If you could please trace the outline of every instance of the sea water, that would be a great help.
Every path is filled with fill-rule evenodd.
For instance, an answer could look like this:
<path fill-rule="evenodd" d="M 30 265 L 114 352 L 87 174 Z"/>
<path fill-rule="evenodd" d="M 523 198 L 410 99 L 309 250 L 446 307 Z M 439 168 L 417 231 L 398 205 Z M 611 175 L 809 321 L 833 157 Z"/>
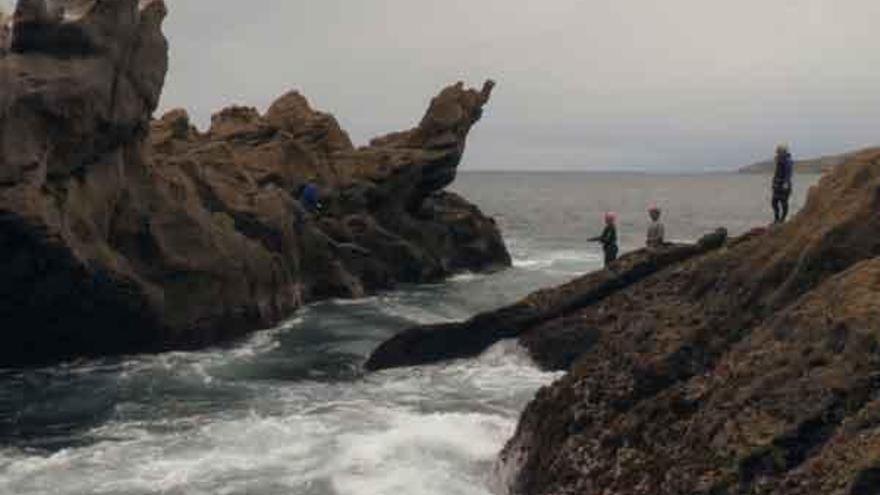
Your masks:
<path fill-rule="evenodd" d="M 305 308 L 276 328 L 257 332 L 245 340 L 200 351 L 133 356 L 67 363 L 45 368 L 0 370 L 0 494 L 349 494 L 354 495 L 489 494 L 491 464 L 515 428 L 519 414 L 538 388 L 553 381 L 559 375 L 538 370 L 514 342 L 501 342 L 476 359 L 365 375 L 360 367 L 373 347 L 394 333 L 415 324 L 458 320 L 515 300 L 540 287 L 556 284 L 601 266 L 600 248 L 584 240 L 601 232 L 603 211 L 617 211 L 622 250 L 641 246 L 647 225 L 646 207 L 654 203 L 663 208 L 667 235 L 674 240 L 691 240 L 721 225 L 735 234 L 768 222 L 769 211 L 768 177 L 733 175 L 645 175 L 548 173 L 462 173 L 453 188 L 498 218 L 514 259 L 514 267 L 491 275 L 461 274 L 441 284 L 408 287 L 359 301 L 328 301 Z M 802 204 L 806 188 L 816 177 L 800 178 L 793 206 Z"/>

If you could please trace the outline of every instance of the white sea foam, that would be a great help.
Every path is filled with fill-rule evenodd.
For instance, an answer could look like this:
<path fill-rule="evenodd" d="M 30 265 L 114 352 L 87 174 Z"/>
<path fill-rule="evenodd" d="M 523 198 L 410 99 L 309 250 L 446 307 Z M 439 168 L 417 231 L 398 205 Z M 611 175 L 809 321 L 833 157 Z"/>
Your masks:
<path fill-rule="evenodd" d="M 601 257 L 599 254 L 585 250 L 558 250 L 527 254 L 520 257 L 515 257 L 513 261 L 514 267 L 529 270 L 542 271 L 550 269 L 556 269 L 576 273 L 580 273 L 597 268 L 597 263 L 601 263 Z"/>
<path fill-rule="evenodd" d="M 485 274 L 470 272 L 465 272 L 454 275 L 448 280 L 453 283 L 460 282 L 470 282 L 481 279 L 486 277 Z"/>
<path fill-rule="evenodd" d="M 221 410 L 181 417 L 112 422 L 93 429 L 90 436 L 109 439 L 43 456 L 18 450 L 0 451 L 0 493 L 33 494 L 141 494 L 164 493 L 209 494 L 282 493 L 394 494 L 487 494 L 487 474 L 498 451 L 513 431 L 518 410 L 537 388 L 556 376 L 536 370 L 515 343 L 499 343 L 478 359 L 408 370 L 392 370 L 347 383 L 298 382 L 266 384 L 247 410 Z M 222 352 L 193 354 L 173 353 L 142 360 L 128 372 L 141 377 L 169 370 L 202 382 Z"/>

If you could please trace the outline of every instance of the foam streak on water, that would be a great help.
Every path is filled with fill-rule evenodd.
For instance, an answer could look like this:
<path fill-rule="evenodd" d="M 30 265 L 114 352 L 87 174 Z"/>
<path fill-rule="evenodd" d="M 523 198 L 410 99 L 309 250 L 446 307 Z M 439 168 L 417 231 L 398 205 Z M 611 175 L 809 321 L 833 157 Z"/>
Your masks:
<path fill-rule="evenodd" d="M 290 382 L 266 372 L 263 380 L 236 381 L 236 368 L 246 369 L 277 346 L 266 343 L 267 335 L 281 338 L 284 330 L 259 335 L 236 350 L 143 357 L 120 363 L 116 386 L 147 391 L 153 386 L 167 389 L 158 396 L 115 403 L 112 420 L 81 432 L 84 445 L 73 445 L 51 452 L 20 446 L 0 450 L 0 493 L 115 494 L 183 493 L 202 494 L 286 493 L 343 494 L 486 494 L 486 474 L 501 445 L 511 435 L 518 410 L 536 388 L 553 378 L 536 370 L 513 343 L 501 343 L 476 360 L 413 370 L 396 370 L 343 381 L 304 380 Z M 199 388 L 210 406 L 177 403 L 190 400 Z M 191 389 L 178 397 L 174 389 Z"/>

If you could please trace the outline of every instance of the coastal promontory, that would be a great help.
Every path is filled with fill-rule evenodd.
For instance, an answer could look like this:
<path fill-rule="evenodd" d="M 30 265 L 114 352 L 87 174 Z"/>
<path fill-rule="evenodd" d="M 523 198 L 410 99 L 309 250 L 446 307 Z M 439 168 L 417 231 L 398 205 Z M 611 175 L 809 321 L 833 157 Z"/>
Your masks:
<path fill-rule="evenodd" d="M 461 270 L 491 270 L 511 263 L 495 222 L 463 198 L 444 189 L 454 180 L 469 130 L 480 118 L 494 86 L 491 80 L 475 91 L 459 83 L 440 90 L 415 128 L 374 139 L 367 146 L 355 147 L 333 116 L 316 110 L 295 90 L 280 97 L 264 113 L 249 107 L 230 107 L 215 114 L 208 130 L 194 128 L 185 110 L 173 110 L 154 120 L 168 68 L 168 43 L 160 27 L 168 12 L 162 0 L 50 2 L 22 0 L 3 34 L 0 55 L 0 334 L 0 365 L 31 364 L 76 357 L 203 346 L 275 324 L 305 303 L 328 298 L 353 298 L 406 283 L 435 281 Z M 317 186 L 324 207 L 319 213 L 304 210 L 297 193 L 306 182 Z"/>
<path fill-rule="evenodd" d="M 805 206 L 788 224 L 757 227 L 744 235 L 727 239 L 722 229 L 693 245 L 674 245 L 629 253 L 609 269 L 589 274 L 560 287 L 542 290 L 509 307 L 481 314 L 465 322 L 410 328 L 377 348 L 367 365 L 373 370 L 475 356 L 501 339 L 517 339 L 542 368 L 565 372 L 558 381 L 540 390 L 520 418 L 519 425 L 498 459 L 494 474 L 500 492 L 527 495 L 597 494 L 614 495 L 698 494 L 711 495 L 758 494 L 815 494 L 870 495 L 880 490 L 880 150 L 866 151 L 852 156 L 828 172 L 810 192 Z"/>

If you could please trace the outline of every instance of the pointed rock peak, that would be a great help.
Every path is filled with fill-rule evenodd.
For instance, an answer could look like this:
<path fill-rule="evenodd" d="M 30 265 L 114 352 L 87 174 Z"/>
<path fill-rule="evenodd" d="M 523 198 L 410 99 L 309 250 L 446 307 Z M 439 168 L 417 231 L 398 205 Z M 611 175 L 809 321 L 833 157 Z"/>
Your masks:
<path fill-rule="evenodd" d="M 254 107 L 238 106 L 230 106 L 211 116 L 211 125 L 209 134 L 217 138 L 229 138 L 234 136 L 257 132 L 263 125 L 263 121 L 259 113 Z"/>
<path fill-rule="evenodd" d="M 151 21 L 154 20 L 160 23 L 167 16 L 168 12 L 167 6 L 163 0 L 140 0 L 139 9 L 142 19 Z"/>
<path fill-rule="evenodd" d="M 348 135 L 341 127 L 333 115 L 315 110 L 311 106 L 308 100 L 300 93 L 294 90 L 287 93 L 275 101 L 266 112 L 265 118 L 269 125 L 312 143 L 323 143 L 319 147 L 322 152 L 329 153 L 340 151 L 352 151 L 354 147 Z"/>
<path fill-rule="evenodd" d="M 369 142 L 371 146 L 389 148 L 418 148 L 456 150 L 460 154 L 463 150 L 464 140 L 473 125 L 481 118 L 483 106 L 488 103 L 495 84 L 493 80 L 487 80 L 480 91 L 466 88 L 463 82 L 458 82 L 443 89 L 431 101 L 428 109 L 417 127 L 408 131 L 389 134 L 375 138 Z"/>
<path fill-rule="evenodd" d="M 291 90 L 275 100 L 272 104 L 267 112 L 267 117 L 270 113 L 286 110 L 294 110 L 306 114 L 314 113 L 314 112 L 307 98 L 297 90 Z"/>
<path fill-rule="evenodd" d="M 197 131 L 191 123 L 190 117 L 187 111 L 183 109 L 177 108 L 167 112 L 159 119 L 151 123 L 151 133 L 155 141 L 161 142 L 170 139 L 190 139 L 197 135 Z"/>
<path fill-rule="evenodd" d="M 485 81 L 481 91 L 481 97 L 484 104 L 488 102 L 491 96 L 492 91 L 496 85 L 496 81 L 489 79 Z"/>
<path fill-rule="evenodd" d="M 427 131 L 450 130 L 457 127 L 464 126 L 468 127 L 477 121 L 481 116 L 482 108 L 488 101 L 495 84 L 491 79 L 484 83 L 481 91 L 465 88 L 463 82 L 459 82 L 444 89 L 432 100 L 429 108 L 420 125 L 423 130 Z"/>
<path fill-rule="evenodd" d="M 280 129 L 289 130 L 294 127 L 301 125 L 309 120 L 319 116 L 319 112 L 316 112 L 311 106 L 307 98 L 298 91 L 292 90 L 275 100 L 267 111 L 265 117 L 270 124 Z"/>

